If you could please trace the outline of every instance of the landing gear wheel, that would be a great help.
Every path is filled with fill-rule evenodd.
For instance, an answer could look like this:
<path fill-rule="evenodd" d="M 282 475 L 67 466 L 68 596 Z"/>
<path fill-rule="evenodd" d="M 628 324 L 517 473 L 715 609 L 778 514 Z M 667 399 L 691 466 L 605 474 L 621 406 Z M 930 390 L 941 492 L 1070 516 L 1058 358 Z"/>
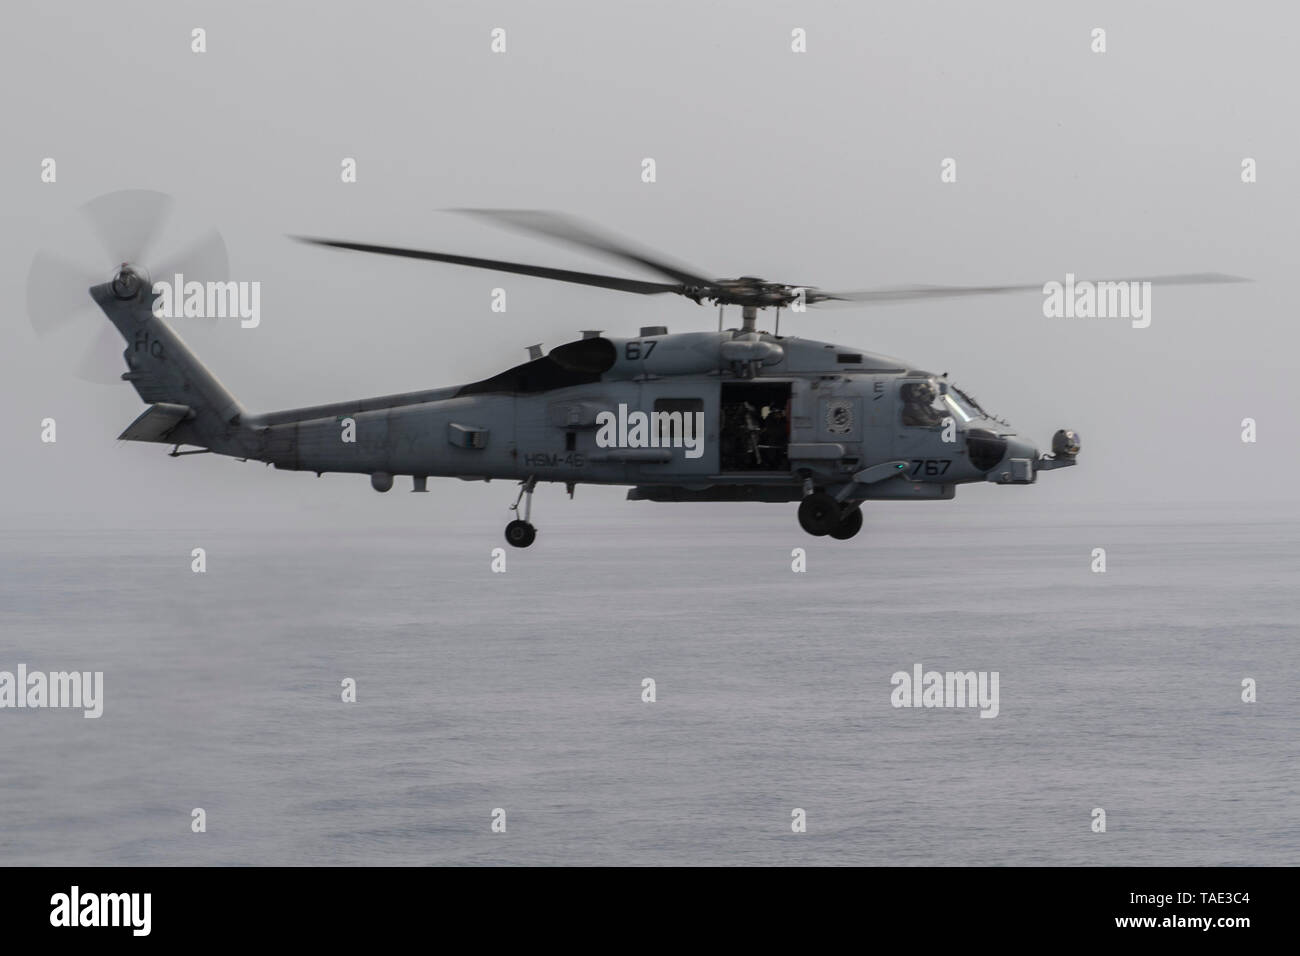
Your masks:
<path fill-rule="evenodd" d="M 863 526 L 863 516 L 860 507 L 852 507 L 841 515 L 837 524 L 829 533 L 832 538 L 839 540 L 848 540 L 855 536 Z"/>
<path fill-rule="evenodd" d="M 505 528 L 505 538 L 509 544 L 518 548 L 526 548 L 534 542 L 536 535 L 536 529 L 531 523 L 521 520 L 513 520 Z"/>
<path fill-rule="evenodd" d="M 840 507 L 837 501 L 829 494 L 818 492 L 805 497 L 798 508 L 798 520 L 804 531 L 815 536 L 826 536 L 836 527 L 840 514 Z"/>

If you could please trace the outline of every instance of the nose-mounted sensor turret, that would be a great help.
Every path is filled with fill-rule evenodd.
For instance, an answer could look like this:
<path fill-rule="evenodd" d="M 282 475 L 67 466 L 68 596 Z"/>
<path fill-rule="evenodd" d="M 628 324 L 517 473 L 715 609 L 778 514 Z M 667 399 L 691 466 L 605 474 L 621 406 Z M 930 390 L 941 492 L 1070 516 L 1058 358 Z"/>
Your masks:
<path fill-rule="evenodd" d="M 1060 429 L 1054 435 L 1052 441 L 1052 452 L 1055 457 L 1073 459 L 1078 455 L 1081 447 L 1080 437 L 1074 430 Z"/>

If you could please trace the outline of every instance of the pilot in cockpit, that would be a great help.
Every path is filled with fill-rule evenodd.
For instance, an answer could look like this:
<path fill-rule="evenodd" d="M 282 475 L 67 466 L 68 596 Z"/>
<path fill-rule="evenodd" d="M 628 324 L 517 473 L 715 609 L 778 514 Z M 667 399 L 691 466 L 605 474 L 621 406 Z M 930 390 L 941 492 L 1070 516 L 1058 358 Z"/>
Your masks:
<path fill-rule="evenodd" d="M 938 392 L 932 382 L 926 380 L 904 384 L 899 391 L 903 400 L 902 423 L 906 426 L 930 427 L 941 424 L 946 416 L 944 411 L 936 406 Z"/>

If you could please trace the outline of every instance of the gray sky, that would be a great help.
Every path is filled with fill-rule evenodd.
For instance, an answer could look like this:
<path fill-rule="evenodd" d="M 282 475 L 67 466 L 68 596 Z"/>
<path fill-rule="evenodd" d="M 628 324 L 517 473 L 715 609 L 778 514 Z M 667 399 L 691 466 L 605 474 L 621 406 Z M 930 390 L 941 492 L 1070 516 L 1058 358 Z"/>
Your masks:
<path fill-rule="evenodd" d="M 537 207 L 581 215 L 720 276 L 750 274 L 833 289 L 909 283 L 993 283 L 1207 271 L 1245 274 L 1254 284 L 1156 290 L 1151 328 L 1133 330 L 1126 321 L 1044 319 L 1040 294 L 837 309 L 783 317 L 782 331 L 904 357 L 951 378 L 1042 444 L 1062 425 L 1083 433 L 1081 466 L 1026 489 L 962 488 L 951 507 L 974 507 L 1018 493 L 1029 503 L 1214 501 L 1243 496 L 1294 502 L 1300 452 L 1292 416 L 1297 336 L 1289 282 L 1298 248 L 1296 11 L 1289 4 L 795 3 L 521 3 L 45 4 L 8 4 L 0 70 L 5 126 L 0 276 L 13 292 L 0 357 L 5 458 L 0 525 L 128 525 L 146 514 L 198 523 L 329 515 L 341 522 L 428 521 L 478 508 L 504 518 L 511 487 L 438 481 L 423 498 L 374 495 L 359 475 L 317 479 L 207 456 L 169 461 L 163 447 L 113 441 L 143 407 L 129 385 L 91 386 L 68 376 L 70 356 L 34 336 L 21 294 L 35 250 L 62 241 L 77 206 L 104 192 L 132 187 L 162 190 L 177 198 L 176 230 L 216 225 L 230 248 L 232 278 L 262 282 L 262 326 L 189 336 L 202 357 L 249 409 L 264 410 L 472 380 L 523 360 L 528 343 L 560 344 L 587 327 L 623 335 L 660 322 L 675 332 L 715 327 L 714 309 L 498 274 L 298 246 L 285 233 L 305 233 L 630 274 L 617 265 L 440 212 L 455 206 Z M 619 513 L 623 491 L 579 490 L 582 507 Z M 57 418 L 58 445 L 40 443 L 39 422 Z M 341 158 L 357 158 L 358 183 L 340 183 Z M 492 287 L 508 289 L 509 312 L 489 311 Z M 1258 419 L 1258 444 L 1240 442 L 1240 421 Z M 208 53 L 190 53 L 190 30 L 207 29 Z M 790 53 L 792 28 L 807 29 L 808 53 Z M 1258 183 L 1240 182 L 1242 158 L 1258 160 Z M 42 158 L 57 159 L 57 184 L 39 181 Z M 507 30 L 507 53 L 490 53 L 491 28 Z M 1090 52 L 1091 28 L 1106 28 L 1108 52 Z M 939 182 L 943 158 L 957 159 L 958 182 Z M 656 159 L 658 182 L 640 181 L 642 158 Z"/>

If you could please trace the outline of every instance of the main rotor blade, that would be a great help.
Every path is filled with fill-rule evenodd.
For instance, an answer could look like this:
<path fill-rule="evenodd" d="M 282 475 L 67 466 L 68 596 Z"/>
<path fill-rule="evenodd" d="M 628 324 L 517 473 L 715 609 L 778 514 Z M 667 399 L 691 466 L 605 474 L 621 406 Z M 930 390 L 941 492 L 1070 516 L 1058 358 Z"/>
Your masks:
<path fill-rule="evenodd" d="M 687 266 L 675 263 L 658 253 L 636 246 L 629 241 L 563 214 L 538 210 L 523 210 L 464 208 L 449 210 L 493 220 L 500 224 L 524 231 L 560 240 L 581 247 L 603 253 L 646 268 L 688 286 L 711 286 L 713 281 Z"/>
<path fill-rule="evenodd" d="M 395 247 L 348 242 L 308 237 L 292 237 L 301 241 L 323 246 L 424 260 L 435 261 L 550 279 L 641 294 L 684 293 L 682 285 L 653 282 L 494 260 Z"/>
<path fill-rule="evenodd" d="M 983 286 L 920 286 L 890 287 L 852 292 L 831 292 L 810 291 L 807 301 L 814 302 L 829 300 L 855 302 L 886 302 L 1033 291 L 1042 293 L 1044 283 L 1034 284 Z M 1091 280 L 1096 284 L 1103 282 L 1129 283 L 1134 282 L 1149 282 L 1153 285 L 1192 285 L 1249 282 L 1247 278 L 1219 273 L 1197 273 L 1123 279 Z M 1078 279 L 1075 284 L 1086 280 Z"/>

